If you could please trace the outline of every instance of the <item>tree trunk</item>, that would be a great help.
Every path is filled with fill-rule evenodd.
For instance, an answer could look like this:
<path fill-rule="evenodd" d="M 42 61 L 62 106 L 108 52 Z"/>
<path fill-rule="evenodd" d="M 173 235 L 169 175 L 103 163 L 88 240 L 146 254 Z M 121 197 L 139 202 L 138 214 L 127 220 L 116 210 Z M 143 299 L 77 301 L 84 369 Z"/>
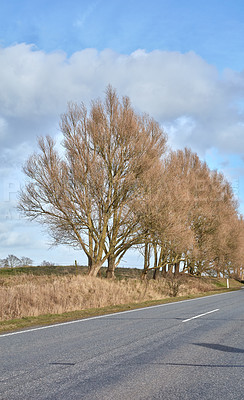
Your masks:
<path fill-rule="evenodd" d="M 187 269 L 187 262 L 185 259 L 183 267 L 183 271 L 184 273 Z"/>
<path fill-rule="evenodd" d="M 92 266 L 92 259 L 89 255 L 88 257 L 88 275 L 90 273 Z"/>
<path fill-rule="evenodd" d="M 173 264 L 168 264 L 168 274 L 172 274 L 173 266 Z"/>
<path fill-rule="evenodd" d="M 157 267 L 154 271 L 153 275 L 153 279 L 156 280 L 158 280 L 160 276 L 160 269 L 158 268 Z"/>
<path fill-rule="evenodd" d="M 115 266 L 116 268 L 115 261 L 115 257 L 112 255 L 111 254 L 108 258 L 108 266 L 106 272 L 106 278 L 111 279 L 115 277 Z"/>
<path fill-rule="evenodd" d="M 156 280 L 159 278 L 159 268 L 157 268 L 158 266 L 158 258 L 157 247 L 154 243 L 153 250 L 154 248 L 154 268 L 153 279 Z"/>
<path fill-rule="evenodd" d="M 191 263 L 189 263 L 188 268 L 188 272 L 190 275 L 194 275 L 195 274 L 194 267 Z"/>
<path fill-rule="evenodd" d="M 141 274 L 141 280 L 144 281 L 147 279 L 147 270 L 143 270 Z"/>
<path fill-rule="evenodd" d="M 142 279 L 146 278 L 147 273 L 148 271 L 150 256 L 150 247 L 148 242 L 145 242 L 144 259 L 144 267 L 142 275 Z"/>
<path fill-rule="evenodd" d="M 96 264 L 92 264 L 90 269 L 88 273 L 89 276 L 93 276 L 96 277 L 102 266 L 101 263 L 94 263 Z"/>
<path fill-rule="evenodd" d="M 175 263 L 175 269 L 174 273 L 175 275 L 179 275 L 179 270 L 180 262 L 176 262 L 178 263 Z"/>
<path fill-rule="evenodd" d="M 166 269 L 166 265 L 165 264 L 162 268 L 162 276 L 165 277 L 167 273 Z"/>

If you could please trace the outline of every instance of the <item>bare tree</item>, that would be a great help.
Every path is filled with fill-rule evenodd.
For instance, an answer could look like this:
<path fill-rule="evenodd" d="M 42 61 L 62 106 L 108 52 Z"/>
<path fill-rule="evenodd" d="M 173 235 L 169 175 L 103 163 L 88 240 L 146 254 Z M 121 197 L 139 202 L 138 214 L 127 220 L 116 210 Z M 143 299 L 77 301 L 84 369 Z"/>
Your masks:
<path fill-rule="evenodd" d="M 50 267 L 55 265 L 55 264 L 49 261 L 43 260 L 43 262 L 39 265 L 43 266 L 47 266 Z"/>
<path fill-rule="evenodd" d="M 174 159 L 172 163 L 172 155 L 170 152 L 170 156 L 159 163 L 157 171 L 155 168 L 153 175 L 149 176 L 147 184 L 144 181 L 142 196 L 137 205 L 137 211 L 140 217 L 140 222 L 143 228 L 148 233 L 145 237 L 145 262 L 148 255 L 148 247 L 153 254 L 154 261 L 151 267 L 148 261 L 144 263 L 144 277 L 150 269 L 154 269 L 154 278 L 158 277 L 161 267 L 165 275 L 167 267 L 170 271 L 174 268 L 178 273 L 180 262 L 192 242 L 192 234 L 189 228 L 187 220 L 188 202 L 185 195 L 185 183 L 182 178 L 178 169 L 178 164 L 174 165 Z"/>
<path fill-rule="evenodd" d="M 33 264 L 33 260 L 28 257 L 23 257 L 25 256 L 21 257 L 20 262 L 21 266 L 31 266 Z"/>
<path fill-rule="evenodd" d="M 93 102 L 89 113 L 84 105 L 70 104 L 67 112 L 62 116 L 60 127 L 64 137 L 63 145 L 65 150 L 65 156 L 61 157 L 55 149 L 54 141 L 49 137 L 39 139 L 39 146 L 40 152 L 31 156 L 24 167 L 24 172 L 29 177 L 29 182 L 20 194 L 19 209 L 30 219 L 36 219 L 46 226 L 53 239 L 55 244 L 66 244 L 77 246 L 83 250 L 88 257 L 89 271 L 90 275 L 96 275 L 105 261 L 109 261 L 109 276 L 112 276 L 116 265 L 130 247 L 142 240 L 138 234 L 138 219 L 132 208 L 133 200 L 136 196 L 143 176 L 154 168 L 165 149 L 166 137 L 164 133 L 153 119 L 145 115 L 141 116 L 135 113 L 128 98 L 124 97 L 120 102 L 115 90 L 108 86 L 106 93 L 106 97 L 104 102 L 98 100 Z"/>
<path fill-rule="evenodd" d="M 11 254 L 6 257 L 6 258 L 1 260 L 1 262 L 3 266 L 4 267 L 8 268 L 12 268 L 17 267 L 21 265 L 21 260 L 16 256 L 12 254 Z"/>

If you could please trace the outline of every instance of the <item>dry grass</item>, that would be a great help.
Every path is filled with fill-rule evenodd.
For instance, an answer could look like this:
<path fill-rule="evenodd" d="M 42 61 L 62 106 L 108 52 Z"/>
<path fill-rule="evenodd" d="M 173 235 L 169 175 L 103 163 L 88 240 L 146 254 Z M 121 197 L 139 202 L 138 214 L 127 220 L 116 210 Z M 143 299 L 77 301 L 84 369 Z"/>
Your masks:
<path fill-rule="evenodd" d="M 164 299 L 170 295 L 170 287 L 165 279 L 157 281 L 150 280 L 146 282 L 134 279 L 116 281 L 79 275 L 59 276 L 44 276 L 24 275 L 14 276 L 2 276 L 0 279 L 0 319 L 1 321 L 17 318 L 47 314 L 58 314 L 78 310 L 84 310 L 92 308 L 99 308 L 114 305 L 133 303 L 139 303 L 143 301 Z M 216 287 L 212 284 L 196 279 L 187 279 L 181 278 L 178 290 L 178 295 L 187 295 L 212 290 Z"/>
<path fill-rule="evenodd" d="M 216 289 L 216 287 L 211 281 L 197 278 L 193 277 L 189 279 L 186 278 L 188 277 L 182 277 L 181 280 L 181 286 L 180 284 L 178 295 L 182 296 L 195 294 L 199 293 L 206 292 Z"/>

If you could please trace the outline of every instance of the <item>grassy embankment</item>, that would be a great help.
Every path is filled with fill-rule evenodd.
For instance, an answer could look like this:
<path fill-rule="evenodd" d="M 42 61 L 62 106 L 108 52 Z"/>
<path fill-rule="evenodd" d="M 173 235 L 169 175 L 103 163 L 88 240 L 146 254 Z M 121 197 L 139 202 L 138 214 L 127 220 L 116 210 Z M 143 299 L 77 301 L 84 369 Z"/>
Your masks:
<path fill-rule="evenodd" d="M 226 280 L 206 277 L 202 278 L 191 277 L 186 275 L 181 276 L 176 280 L 162 278 L 158 281 L 148 280 L 144 283 L 139 279 L 141 271 L 137 269 L 123 268 L 117 268 L 115 280 L 104 280 L 105 269 L 102 269 L 101 278 L 94 278 L 86 276 L 86 267 L 56 267 L 32 267 L 8 269 L 0 269 L 0 332 L 15 330 L 33 326 L 49 324 L 131 309 L 196 297 L 202 296 L 226 290 Z M 241 285 L 238 281 L 231 280 L 230 284 L 231 290 L 238 289 Z"/>

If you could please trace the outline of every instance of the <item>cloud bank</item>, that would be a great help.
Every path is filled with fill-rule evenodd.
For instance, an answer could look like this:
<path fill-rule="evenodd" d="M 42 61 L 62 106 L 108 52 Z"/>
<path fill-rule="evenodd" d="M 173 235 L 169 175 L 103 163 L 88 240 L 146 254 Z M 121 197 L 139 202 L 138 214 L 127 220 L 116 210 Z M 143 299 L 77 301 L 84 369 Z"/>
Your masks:
<path fill-rule="evenodd" d="M 48 54 L 42 51 L 36 50 L 34 46 L 19 44 L 14 46 L 0 49 L 0 78 L 1 82 L 0 103 L 0 143 L 2 147 L 12 147 L 28 142 L 33 143 L 37 135 L 57 132 L 59 116 L 66 108 L 67 101 L 83 101 L 87 103 L 94 97 L 103 96 L 104 89 L 110 83 L 118 90 L 119 94 L 128 95 L 138 111 L 147 112 L 158 120 L 168 131 L 171 143 L 175 148 L 188 145 L 201 152 L 211 147 L 216 147 L 223 151 L 240 152 L 244 145 L 243 127 L 244 123 L 243 107 L 244 89 L 244 74 L 228 70 L 221 77 L 216 68 L 206 62 L 193 52 L 183 54 L 178 52 L 155 51 L 147 53 L 143 50 L 138 50 L 129 55 L 122 55 L 109 50 L 99 52 L 94 49 L 88 49 L 77 52 L 68 58 L 65 53 L 57 52 Z"/>

